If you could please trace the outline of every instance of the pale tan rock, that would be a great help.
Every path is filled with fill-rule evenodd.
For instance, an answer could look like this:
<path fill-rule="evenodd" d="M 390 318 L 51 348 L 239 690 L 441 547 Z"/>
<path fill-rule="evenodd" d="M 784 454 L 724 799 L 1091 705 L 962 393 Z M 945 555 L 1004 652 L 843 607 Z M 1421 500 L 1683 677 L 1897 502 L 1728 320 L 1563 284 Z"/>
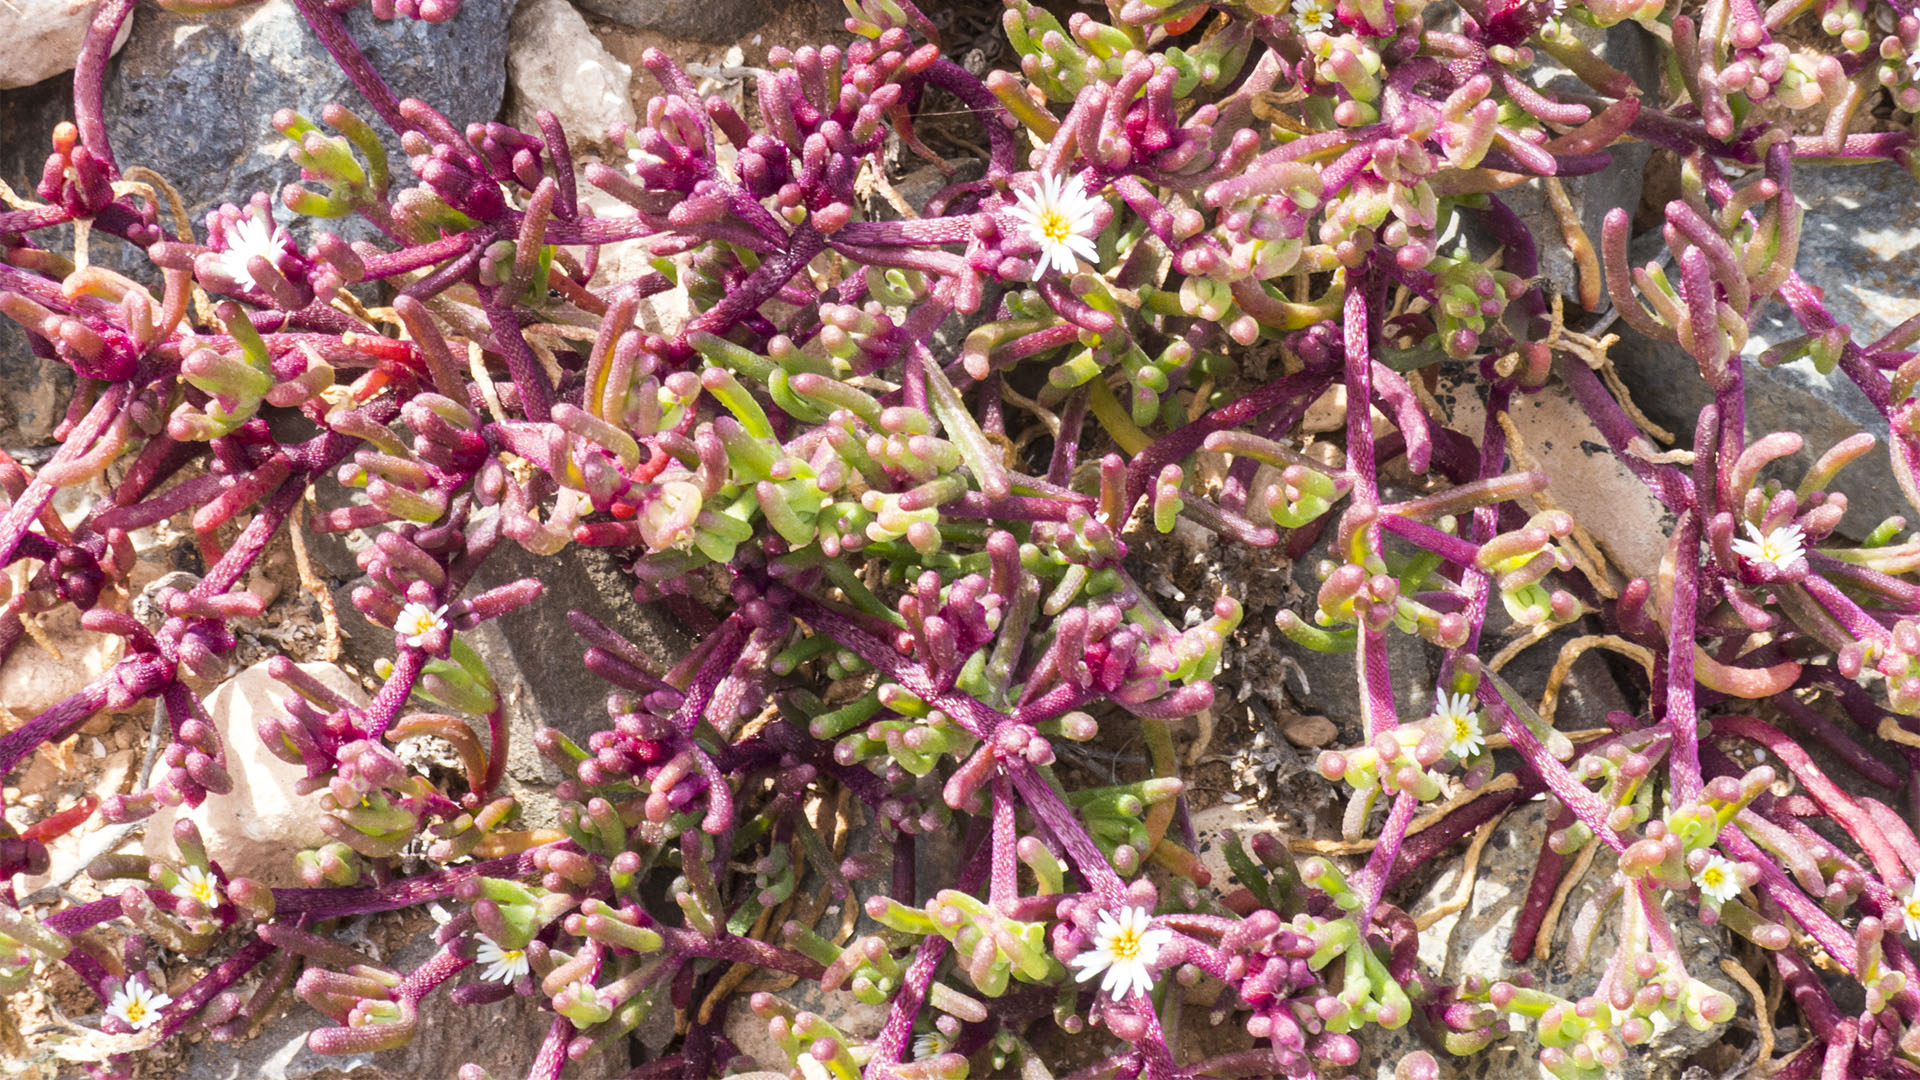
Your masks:
<path fill-rule="evenodd" d="M 1338 735 L 1338 729 L 1327 717 L 1317 716 L 1295 716 L 1284 723 L 1282 733 L 1288 741 L 1298 746 L 1316 748 L 1326 746 Z"/>
<path fill-rule="evenodd" d="M 1603 435 L 1557 379 L 1539 393 L 1516 396 L 1508 412 L 1524 442 L 1525 451 L 1549 477 L 1548 498 L 1591 533 L 1619 575 L 1617 583 L 1630 576 L 1654 577 L 1665 551 L 1669 512 L 1610 450 Z M 1449 412 L 1447 426 L 1478 441 L 1484 426 L 1484 410 L 1476 390 L 1456 389 L 1444 380 L 1435 396 Z"/>
<path fill-rule="evenodd" d="M 197 823 L 210 856 L 231 876 L 251 878 L 273 886 L 297 885 L 291 858 L 296 851 L 325 843 L 328 838 L 320 829 L 318 795 L 295 795 L 295 784 L 306 775 L 304 770 L 269 754 L 256 733 L 256 718 L 281 709 L 280 702 L 292 692 L 269 675 L 265 661 L 244 669 L 213 691 L 204 702 L 224 741 L 233 788 L 228 794 L 209 796 L 198 809 L 164 808 L 150 818 L 142 847 L 149 857 L 171 857 L 175 854 L 171 839 L 174 821 L 183 814 Z M 367 700 L 356 681 L 331 663 L 305 663 L 300 669 L 356 704 Z"/>
<path fill-rule="evenodd" d="M 67 0 L 13 0 L 0 4 L 0 90 L 28 86 L 73 68 L 87 29 L 99 4 L 73 5 Z M 113 47 L 116 53 L 126 40 L 137 14 L 124 21 Z"/>
<path fill-rule="evenodd" d="M 39 630 L 59 655 L 52 654 L 31 637 L 23 638 L 0 668 L 0 705 L 15 718 L 10 723 L 0 717 L 0 731 L 26 721 L 88 685 L 120 658 L 122 645 L 118 637 L 87 631 L 80 626 L 80 612 L 69 605 L 36 617 Z"/>
<path fill-rule="evenodd" d="M 593 34 L 584 18 L 565 0 L 522 0 L 512 19 L 509 41 L 508 72 L 512 93 L 508 121 L 525 132 L 539 132 L 536 115 L 541 108 L 553 112 L 567 134 L 568 142 L 577 148 L 605 145 L 610 127 L 618 122 L 632 127 L 637 119 L 630 97 L 632 67 L 614 57 Z"/>

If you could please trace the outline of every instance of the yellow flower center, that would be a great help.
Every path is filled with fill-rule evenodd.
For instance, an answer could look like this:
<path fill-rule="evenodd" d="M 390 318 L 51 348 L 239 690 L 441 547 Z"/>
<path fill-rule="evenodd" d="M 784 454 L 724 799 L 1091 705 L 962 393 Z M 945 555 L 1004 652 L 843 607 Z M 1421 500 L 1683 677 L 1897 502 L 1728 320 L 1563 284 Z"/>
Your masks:
<path fill-rule="evenodd" d="M 1920 896 L 1908 901 L 1905 906 L 1905 912 L 1908 918 L 1920 919 Z"/>
<path fill-rule="evenodd" d="M 1705 869 L 1702 873 L 1702 884 L 1708 888 L 1718 888 L 1724 881 L 1724 872 L 1719 866 L 1712 866 Z"/>
<path fill-rule="evenodd" d="M 501 956 L 501 963 L 509 965 L 517 964 L 524 955 L 524 950 L 520 949 L 514 949 L 512 950 L 503 950 Z"/>
<path fill-rule="evenodd" d="M 190 891 L 194 899 L 203 904 L 211 904 L 214 899 L 212 884 L 210 880 L 203 879 L 192 884 Z"/>
<path fill-rule="evenodd" d="M 138 1026 L 147 1013 L 146 1005 L 137 1000 L 129 1002 L 125 1010 L 127 1020 L 131 1025 Z"/>
<path fill-rule="evenodd" d="M 1456 741 L 1468 739 L 1475 733 L 1468 717 L 1454 717 L 1454 723 L 1455 733 L 1454 737 Z"/>
<path fill-rule="evenodd" d="M 1137 961 L 1141 950 L 1141 937 L 1136 931 L 1129 929 L 1116 933 L 1109 946 L 1109 950 L 1116 962 Z"/>
<path fill-rule="evenodd" d="M 1040 232 L 1049 242 L 1064 243 L 1072 234 L 1071 224 L 1065 215 L 1057 210 L 1050 208 L 1042 211 L 1038 218 L 1037 225 Z"/>

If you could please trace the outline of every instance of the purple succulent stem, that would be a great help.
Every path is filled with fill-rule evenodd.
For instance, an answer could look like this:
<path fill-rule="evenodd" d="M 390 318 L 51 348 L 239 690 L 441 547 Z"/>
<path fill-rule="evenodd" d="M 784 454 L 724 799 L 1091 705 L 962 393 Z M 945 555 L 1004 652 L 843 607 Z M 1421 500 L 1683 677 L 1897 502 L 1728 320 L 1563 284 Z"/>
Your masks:
<path fill-rule="evenodd" d="M 690 929 L 664 927 L 659 929 L 670 951 L 684 955 L 754 965 L 795 975 L 801 978 L 817 980 L 826 971 L 823 966 L 803 955 L 750 938 L 726 934 L 710 939 Z"/>
<path fill-rule="evenodd" d="M 870 1080 L 892 1075 L 891 1066 L 901 1061 L 910 1043 L 913 1025 L 927 997 L 937 968 L 951 946 L 947 938 L 931 933 L 922 940 L 904 976 L 901 989 L 890 1002 L 887 1017 L 880 1032 L 874 1037 L 874 1052 L 864 1075 Z M 954 887 L 961 892 L 974 894 L 990 871 L 991 850 L 989 844 L 977 846 L 960 873 Z M 912 903 L 912 895 L 896 896 L 904 903 Z"/>
<path fill-rule="evenodd" d="M 86 32 L 74 69 L 75 122 L 82 141 L 90 153 L 106 166 L 110 177 L 118 174 L 106 129 L 104 111 L 104 81 L 113 43 L 122 25 L 135 7 L 134 0 L 105 0 L 94 14 Z"/>
<path fill-rule="evenodd" d="M 1019 863 L 1016 855 L 1017 833 L 1015 818 L 1016 805 L 1008 778 L 1003 772 L 995 775 L 992 782 L 992 801 L 991 868 L 989 903 L 997 909 L 1004 910 L 1018 897 L 1018 881 Z"/>
<path fill-rule="evenodd" d="M 172 1036 L 219 993 L 244 976 L 274 951 L 274 947 L 265 941 L 257 939 L 247 944 L 205 974 L 165 1009 L 165 1020 L 162 1026 L 162 1038 Z"/>
<path fill-rule="evenodd" d="M 688 322 L 678 338 L 683 343 L 695 332 L 703 331 L 721 335 L 772 297 L 825 247 L 825 240 L 810 223 L 795 228 L 785 252 L 769 256 L 738 288 L 728 292 L 718 304 Z"/>
<path fill-rule="evenodd" d="M 924 218 L 894 221 L 853 221 L 831 235 L 833 242 L 869 246 L 904 246 L 911 247 L 965 243 L 973 238 L 974 230 L 979 223 L 991 219 L 991 215 L 975 214 L 935 218 Z"/>
<path fill-rule="evenodd" d="M 1905 783 L 1896 772 L 1884 762 L 1874 757 L 1837 726 L 1810 706 L 1802 703 L 1791 695 L 1781 695 L 1770 700 L 1801 728 L 1844 761 L 1848 766 L 1865 779 L 1889 791 L 1900 792 Z"/>
<path fill-rule="evenodd" d="M 1606 438 L 1617 459 L 1645 483 L 1657 499 L 1671 507 L 1689 507 L 1695 504 L 1691 480 L 1677 469 L 1667 465 L 1650 465 L 1629 452 L 1628 446 L 1641 435 L 1631 419 L 1607 391 L 1598 378 L 1584 363 L 1562 356 L 1555 361 L 1555 369 L 1581 406 Z"/>
<path fill-rule="evenodd" d="M 1166 464 L 1176 463 L 1199 449 L 1210 434 L 1239 427 L 1302 396 L 1310 400 L 1318 396 L 1330 379 L 1323 372 L 1303 371 L 1285 376 L 1257 389 L 1201 418 L 1157 439 L 1135 456 L 1128 466 L 1126 493 L 1123 505 L 1124 511 L 1131 511 Z"/>
<path fill-rule="evenodd" d="M 1409 790 L 1396 793 L 1378 840 L 1366 863 L 1353 883 L 1361 894 L 1363 902 L 1356 915 L 1356 923 L 1364 931 L 1373 925 L 1373 916 L 1386 888 L 1420 799 Z"/>
<path fill-rule="evenodd" d="M 1028 811 L 1049 830 L 1067 851 L 1077 869 L 1106 906 L 1118 906 L 1125 891 L 1122 882 L 1067 803 L 1027 760 L 1021 757 L 1004 758 L 1001 766 L 1008 774 L 1026 802 Z"/>
<path fill-rule="evenodd" d="M 50 204 L 28 209 L 0 212 L 0 234 L 11 233 L 23 234 L 37 229 L 60 225 L 72 219 L 72 214 L 64 207 Z"/>
<path fill-rule="evenodd" d="M 1818 551 L 1808 551 L 1809 562 L 1825 578 L 1888 597 L 1909 611 L 1920 609 L 1920 588 L 1877 570 L 1842 562 Z"/>
<path fill-rule="evenodd" d="M 0 736 L 0 776 L 8 773 L 43 743 L 63 739 L 105 705 L 111 690 L 119 684 L 120 665 L 115 666 L 82 689 L 50 707 L 25 724 L 4 736 Z"/>
<path fill-rule="evenodd" d="M 1478 798 L 1427 829 L 1404 839 L 1391 870 L 1384 876 L 1383 889 L 1390 889 L 1409 874 L 1425 865 L 1455 843 L 1511 807 L 1531 798 L 1543 787 L 1537 780 L 1527 779 L 1514 790 Z"/>
<path fill-rule="evenodd" d="M 1683 512 L 1676 542 L 1679 553 L 1674 576 L 1670 616 L 1666 705 L 1666 724 L 1673 738 L 1670 757 L 1675 798 L 1688 802 L 1698 799 L 1703 789 L 1698 742 L 1698 715 L 1695 703 L 1694 656 L 1700 526 L 1697 516 L 1690 510 Z"/>
<path fill-rule="evenodd" d="M 398 719 L 426 665 L 428 656 L 423 649 L 409 646 L 398 650 L 392 670 L 376 695 L 365 707 L 362 734 L 370 740 L 380 740 Z"/>
<path fill-rule="evenodd" d="M 1091 404 L 1093 398 L 1084 387 L 1068 399 L 1068 405 L 1060 410 L 1060 434 L 1054 435 L 1054 453 L 1046 465 L 1046 483 L 1051 484 L 1064 484 L 1073 478 L 1073 465 L 1079 462 L 1079 435 L 1087 423 L 1087 405 Z"/>
<path fill-rule="evenodd" d="M 1507 735 L 1512 749 L 1517 752 L 1553 795 L 1617 853 L 1625 851 L 1626 844 L 1607 824 L 1607 809 L 1595 794 L 1577 781 L 1562 764 L 1548 753 L 1530 729 L 1507 705 L 1489 681 L 1483 681 L 1476 692 L 1482 706 L 1500 721 L 1502 732 Z"/>
<path fill-rule="evenodd" d="M 536 859 L 541 850 L 579 851 L 571 841 L 562 841 L 517 854 L 406 878 L 381 886 L 348 889 L 328 888 L 287 888 L 274 890 L 275 910 L 281 919 L 304 914 L 314 921 L 400 909 L 451 897 L 462 882 L 479 876 L 525 880 L 540 874 Z"/>
<path fill-rule="evenodd" d="M 1067 522 L 1075 508 L 1086 508 L 1091 505 L 1091 500 L 1066 500 L 1033 496 L 1010 495 L 995 500 L 977 492 L 970 492 L 957 499 L 942 505 L 940 509 L 942 516 L 996 520 Z"/>
<path fill-rule="evenodd" d="M 687 688 L 673 719 L 674 727 L 683 733 L 691 733 L 701 720 L 718 687 L 737 663 L 750 638 L 751 630 L 745 620 L 737 614 L 728 618 L 711 637 L 713 643 L 693 680 Z"/>
<path fill-rule="evenodd" d="M 342 16 L 321 0 L 293 0 L 296 9 L 357 90 L 395 133 L 405 133 L 416 126 L 405 119 L 393 93 L 346 30 Z"/>
<path fill-rule="evenodd" d="M 53 497 L 55 486 L 42 478 L 49 468 L 78 459 L 91 450 L 94 442 L 117 416 L 128 395 L 128 384 L 117 383 L 97 400 L 79 424 L 74 427 L 61 447 L 19 498 L 14 500 L 0 520 L 0 567 L 12 561 L 17 548 Z"/>
<path fill-rule="evenodd" d="M 1012 132 L 1005 123 L 1005 111 L 1000 102 L 984 84 L 961 66 L 944 58 L 934 60 L 920 75 L 925 81 L 948 91 L 961 100 L 963 107 L 979 119 L 988 139 L 989 149 L 988 179 L 992 180 L 1008 175 L 1015 170 L 1017 149 Z"/>
<path fill-rule="evenodd" d="M 501 351 L 520 396 L 523 410 L 530 421 L 545 423 L 551 419 L 554 390 L 545 370 L 536 359 L 522 334 L 510 300 L 501 289 L 482 287 L 480 291 L 481 305 L 487 316 L 495 346 Z"/>
<path fill-rule="evenodd" d="M 1784 764 L 1822 809 L 1858 843 L 1882 879 L 1901 876 L 1903 871 L 1898 855 L 1870 819 L 1846 792 L 1832 782 L 1798 743 L 1770 725 L 1749 716 L 1717 716 L 1713 721 L 1715 734 L 1743 738 L 1764 747 Z"/>
<path fill-rule="evenodd" d="M 407 247 L 399 251 L 374 255 L 364 259 L 364 280 L 371 281 L 414 271 L 458 257 L 475 247 L 476 233 L 462 232 L 426 243 Z"/>
<path fill-rule="evenodd" d="M 1802 580 L 1802 586 L 1847 633 L 1860 640 L 1890 644 L 1892 635 L 1885 627 L 1861 609 L 1855 601 L 1822 575 L 1810 573 Z"/>
<path fill-rule="evenodd" d="M 1369 293 L 1373 284 L 1363 269 L 1349 276 L 1343 301 L 1344 361 L 1347 396 L 1346 425 L 1349 473 L 1353 479 L 1349 516 L 1354 520 L 1367 522 L 1369 550 L 1378 553 L 1377 533 L 1371 521 L 1378 516 L 1379 498 L 1370 404 L 1372 400 L 1372 361 L 1370 350 Z"/>
<path fill-rule="evenodd" d="M 535 1060 L 530 1067 L 527 1080 L 558 1080 L 568 1060 L 566 1048 L 576 1033 L 573 1023 L 565 1016 L 555 1015 Z"/>
<path fill-rule="evenodd" d="M 1718 844 L 1733 858 L 1756 865 L 1762 873 L 1758 888 L 1796 922 L 1849 971 L 1853 971 L 1855 950 L 1852 936 L 1801 891 L 1767 853 L 1737 829 L 1723 829 Z"/>
<path fill-rule="evenodd" d="M 1477 544 L 1434 528 L 1422 522 L 1392 514 L 1382 515 L 1380 523 L 1383 529 L 1449 561 L 1463 567 L 1471 568 L 1475 566 L 1479 548 Z"/>

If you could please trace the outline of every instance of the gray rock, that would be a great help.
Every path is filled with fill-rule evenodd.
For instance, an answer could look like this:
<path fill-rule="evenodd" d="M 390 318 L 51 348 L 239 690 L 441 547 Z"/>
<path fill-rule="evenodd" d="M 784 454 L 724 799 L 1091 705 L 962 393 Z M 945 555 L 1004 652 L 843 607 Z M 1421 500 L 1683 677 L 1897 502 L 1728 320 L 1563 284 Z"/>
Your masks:
<path fill-rule="evenodd" d="M 1868 344 L 1920 310 L 1920 301 L 1912 297 L 1911 282 L 1920 276 L 1920 212 L 1911 175 L 1891 163 L 1849 167 L 1804 166 L 1794 169 L 1794 194 L 1807 207 L 1796 268 L 1807 282 L 1825 290 L 1825 302 L 1835 318 L 1850 327 L 1854 342 Z M 1840 531 L 1859 538 L 1892 513 L 1914 518 L 1916 512 L 1900 492 L 1884 455 L 1888 430 L 1885 420 L 1845 374 L 1820 375 L 1805 359 L 1767 371 L 1751 361 L 1770 346 L 1802 332 L 1784 305 L 1775 302 L 1762 311 L 1747 347 L 1747 432 L 1750 439 L 1773 431 L 1796 431 L 1807 441 L 1800 452 L 1773 466 L 1769 473 L 1791 484 L 1833 443 L 1863 430 L 1878 437 L 1883 447 L 1841 473 L 1833 488 L 1848 495 L 1850 506 Z M 1641 408 L 1689 446 L 1697 414 L 1712 399 L 1692 358 L 1676 344 L 1651 341 L 1618 322 L 1611 330 L 1623 336 L 1611 353 Z"/>
<path fill-rule="evenodd" d="M 130 42 L 110 69 L 105 103 L 110 137 L 120 166 L 147 165 L 179 188 L 197 228 L 208 210 L 225 201 L 242 203 L 257 189 L 277 198 L 281 186 L 298 179 L 298 169 L 285 157 L 290 144 L 271 127 L 272 112 L 286 106 L 316 120 L 322 105 L 337 102 L 355 110 L 379 127 L 377 118 L 287 0 L 269 0 L 264 4 L 194 15 L 143 11 Z M 346 17 L 349 31 L 399 98 L 417 97 L 435 106 L 457 126 L 495 119 L 504 90 L 507 31 L 513 0 L 467 0 L 457 18 L 442 26 L 406 19 L 379 21 L 362 5 Z M 399 179 L 408 176 L 397 138 L 386 132 L 391 163 Z"/>
<path fill-rule="evenodd" d="M 53 430 L 63 416 L 74 385 L 72 370 L 66 364 L 32 355 L 27 333 L 13 320 L 0 317 L 0 448 L 15 450 L 50 444 Z M 38 201 L 34 188 L 47 155 L 53 126 L 72 117 L 72 82 L 70 74 L 45 79 L 29 87 L 0 91 L 0 175 L 20 196 Z M 64 227 L 35 234 L 35 243 L 54 250 L 71 249 L 71 229 Z"/>
<path fill-rule="evenodd" d="M 13 449 L 44 445 L 51 442 L 54 429 L 64 416 L 76 381 L 72 369 L 62 362 L 35 356 L 31 349 L 27 332 L 12 320 L 0 318 L 0 448 Z"/>
<path fill-rule="evenodd" d="M 579 608 L 627 636 L 664 671 L 683 656 L 691 644 L 661 605 L 638 605 L 632 600 L 632 581 L 604 550 L 573 545 L 554 557 L 538 557 L 505 540 L 477 575 L 470 594 L 531 576 L 541 580 L 546 590 L 539 601 L 481 626 L 468 640 L 487 663 L 507 706 L 514 748 L 507 765 L 508 776 L 524 784 L 551 784 L 561 778 L 556 767 L 533 751 L 532 734 L 540 726 L 553 726 L 583 745 L 589 735 L 610 725 L 605 702 L 614 687 L 586 670 L 581 662 L 587 647 L 566 622 L 567 611 Z"/>
<path fill-rule="evenodd" d="M 578 6 L 586 11 L 633 29 L 647 30 L 686 40 L 719 44 L 732 42 L 760 26 L 776 13 L 777 5 L 764 0 L 579 0 Z"/>
<path fill-rule="evenodd" d="M 540 727 L 553 726 L 580 744 L 610 723 L 604 701 L 614 687 L 586 670 L 581 662 L 587 647 L 566 622 L 567 611 L 581 608 L 633 640 L 664 671 L 684 655 L 690 644 L 662 606 L 634 604 L 628 575 L 602 550 L 572 546 L 554 557 L 536 557 L 506 539 L 476 576 L 467 596 L 530 576 L 541 580 L 546 590 L 539 600 L 460 636 L 483 659 L 505 705 L 511 741 L 506 770 L 509 791 L 519 799 L 529 827 L 552 825 L 556 808 L 548 793 L 565 775 L 534 749 L 533 734 Z M 370 582 L 354 565 L 352 551 L 364 543 L 357 533 L 325 534 L 308 540 L 318 569 L 330 577 L 346 646 L 346 659 L 361 671 L 372 671 L 377 660 L 393 657 L 393 631 L 367 621 L 351 603 L 352 590 Z M 332 485 L 322 485 L 323 502 Z"/>
<path fill-rule="evenodd" d="M 370 1054 L 320 1055 L 307 1046 L 307 1033 L 332 1023 L 289 992 L 282 1012 L 251 1039 L 235 1043 L 194 1041 L 176 1075 L 203 1080 L 453 1080 L 462 1063 L 479 1063 L 496 1080 L 527 1075 L 554 1014 L 539 1007 L 538 998 L 511 998 L 496 1004 L 461 1007 L 448 999 L 449 987 L 478 977 L 469 973 L 435 991 L 420 1003 L 419 1034 L 400 1049 Z M 341 940 L 404 974 L 428 960 L 438 948 L 433 941 L 434 922 L 418 912 L 378 917 L 355 927 Z M 568 1080 L 610 1080 L 630 1070 L 625 1045 L 615 1045 L 599 1054 L 567 1065 Z M 392 944 L 392 952 L 383 950 L 378 943 Z"/>

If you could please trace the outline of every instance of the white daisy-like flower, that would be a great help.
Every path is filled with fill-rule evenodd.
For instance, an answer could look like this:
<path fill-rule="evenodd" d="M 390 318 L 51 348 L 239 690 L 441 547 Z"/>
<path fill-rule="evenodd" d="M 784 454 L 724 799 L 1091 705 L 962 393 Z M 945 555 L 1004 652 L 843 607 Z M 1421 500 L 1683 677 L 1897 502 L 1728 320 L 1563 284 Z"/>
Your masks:
<path fill-rule="evenodd" d="M 1448 752 L 1458 759 L 1465 760 L 1478 754 L 1485 748 L 1485 740 L 1471 695 L 1441 692 L 1432 718 L 1438 722 L 1446 743 Z"/>
<path fill-rule="evenodd" d="M 1332 29 L 1334 21 L 1331 4 L 1325 3 L 1321 0 L 1294 0 L 1291 7 L 1295 17 L 1295 24 L 1301 34 Z"/>
<path fill-rule="evenodd" d="M 530 971 L 530 964 L 523 949 L 504 949 L 485 934 L 476 934 L 478 945 L 476 952 L 476 961 L 487 966 L 481 973 L 483 979 L 511 983 Z"/>
<path fill-rule="evenodd" d="M 1904 925 L 1904 931 L 1909 938 L 1920 941 L 1920 881 L 1915 881 L 1901 901 L 1901 909 Z"/>
<path fill-rule="evenodd" d="M 189 865 L 179 872 L 177 881 L 169 891 L 177 898 L 194 900 L 210 910 L 217 905 L 219 894 L 219 884 L 217 878 L 207 870 L 198 866 Z"/>
<path fill-rule="evenodd" d="M 229 222 L 225 231 L 225 250 L 219 254 L 220 268 L 238 283 L 251 290 L 259 287 L 248 265 L 251 258 L 258 254 L 276 265 L 287 252 L 290 241 L 286 228 L 272 224 L 261 215 L 248 211 L 242 213 L 237 222 Z"/>
<path fill-rule="evenodd" d="M 108 1006 L 108 1014 L 124 1022 L 136 1031 L 141 1030 L 162 1020 L 161 1011 L 174 1000 L 164 993 L 156 991 L 143 982 L 129 981 L 116 991 Z"/>
<path fill-rule="evenodd" d="M 448 625 L 444 617 L 447 610 L 445 605 L 430 609 L 425 603 L 411 601 L 403 606 L 394 626 L 396 632 L 405 636 L 408 646 L 420 647 L 429 633 L 445 629 Z"/>
<path fill-rule="evenodd" d="M 1736 897 L 1741 891 L 1735 863 L 1719 854 L 1712 854 L 1693 876 L 1694 883 L 1698 886 L 1704 899 L 1716 907 Z"/>
<path fill-rule="evenodd" d="M 914 1061 L 925 1061 L 947 1052 L 953 1045 L 953 1041 L 937 1030 L 924 1032 L 916 1036 L 912 1045 L 912 1056 Z"/>
<path fill-rule="evenodd" d="M 1787 524 L 1763 535 L 1752 522 L 1747 522 L 1745 526 L 1750 538 L 1735 538 L 1730 543 L 1735 553 L 1749 561 L 1767 563 L 1784 570 L 1805 557 L 1805 534 L 1797 525 Z"/>
<path fill-rule="evenodd" d="M 1123 1000 L 1136 992 L 1145 993 L 1152 989 L 1153 975 L 1150 966 L 1162 948 L 1172 940 L 1173 934 L 1167 929 L 1150 926 L 1151 914 L 1144 908 L 1131 906 L 1122 909 L 1117 917 L 1111 912 L 1102 912 L 1097 923 L 1093 945 L 1073 958 L 1072 963 L 1079 971 L 1075 981 L 1084 982 L 1105 971 L 1100 988 L 1116 1000 Z"/>
<path fill-rule="evenodd" d="M 1040 247 L 1041 257 L 1035 272 L 1043 274 L 1051 267 L 1069 275 L 1078 269 L 1080 258 L 1097 261 L 1097 251 L 1089 232 L 1094 228 L 1096 211 L 1102 206 L 1102 200 L 1086 191 L 1084 183 L 1078 180 L 1067 180 L 1051 174 L 1041 174 L 1036 191 L 1016 191 L 1017 205 L 1010 211 L 1025 227 L 1029 238 Z"/>

